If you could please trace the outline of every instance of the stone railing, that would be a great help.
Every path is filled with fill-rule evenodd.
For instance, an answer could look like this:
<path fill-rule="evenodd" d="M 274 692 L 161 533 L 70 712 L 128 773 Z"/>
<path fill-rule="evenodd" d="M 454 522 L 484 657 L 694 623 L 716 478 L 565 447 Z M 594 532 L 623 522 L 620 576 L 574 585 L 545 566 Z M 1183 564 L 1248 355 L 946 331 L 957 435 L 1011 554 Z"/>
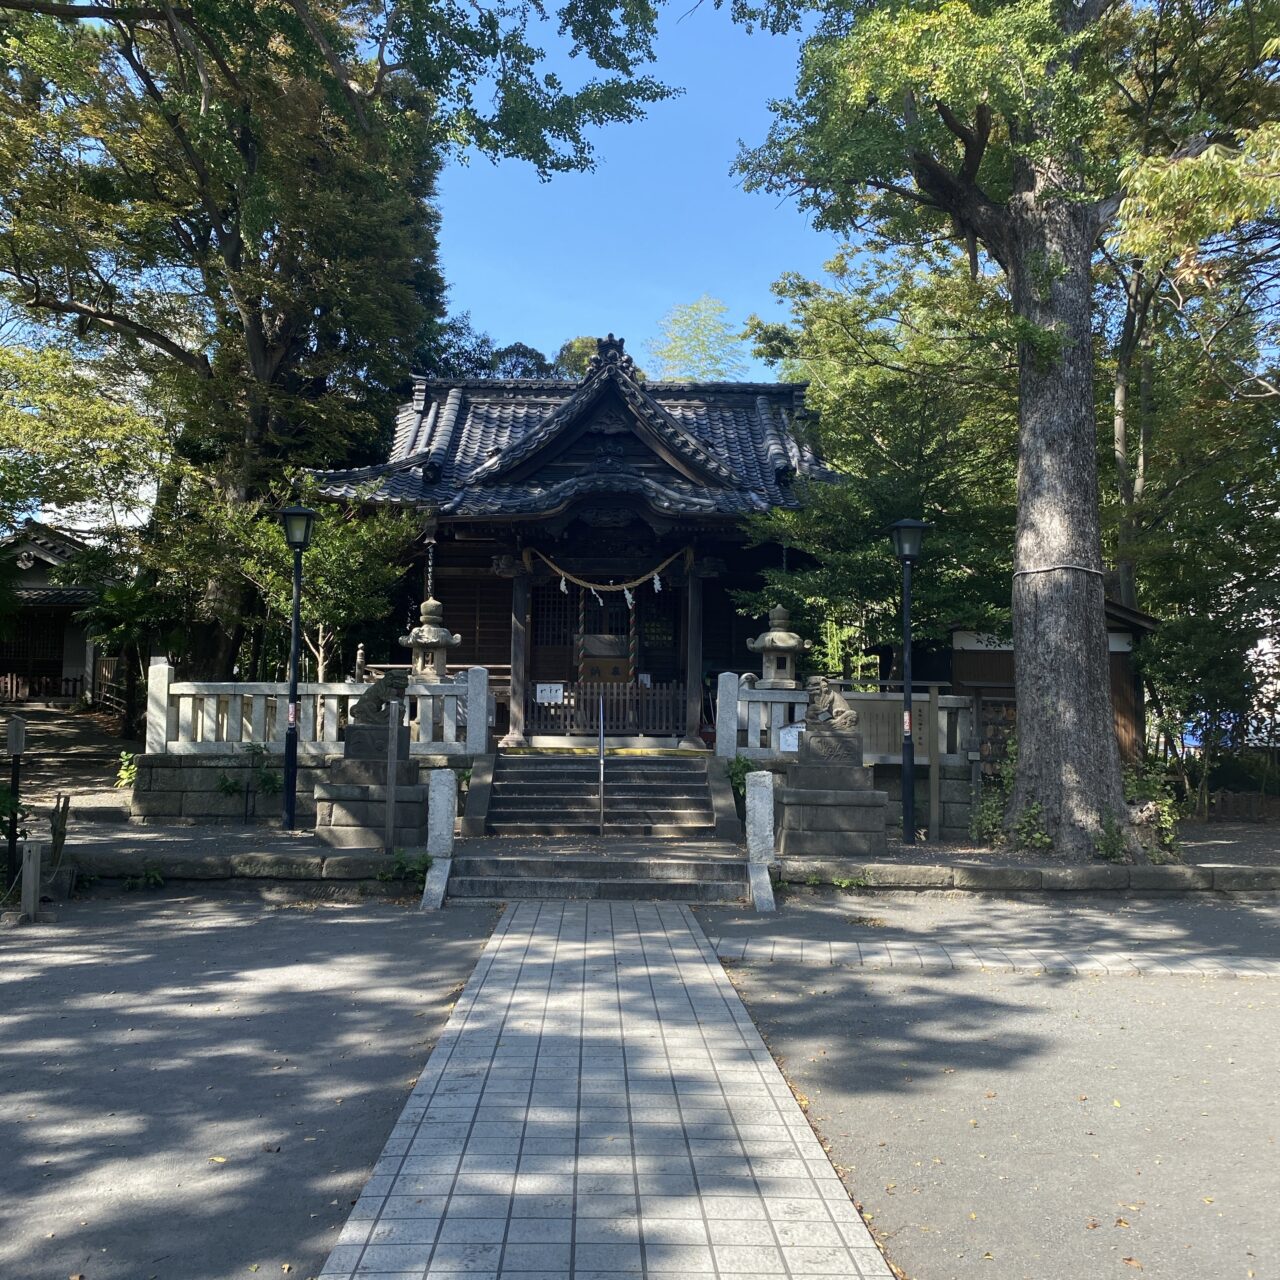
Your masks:
<path fill-rule="evenodd" d="M 286 683 L 203 682 L 175 681 L 170 664 L 153 661 L 148 677 L 146 747 L 147 755 L 229 754 L 254 744 L 273 754 L 283 752 L 289 687 Z M 408 713 L 412 734 L 410 756 L 484 754 L 488 738 L 488 672 L 479 666 L 460 673 L 452 682 L 409 684 L 407 691 Z M 370 687 L 352 682 L 328 683 L 307 682 L 298 686 L 298 738 L 300 755 L 336 755 L 342 752 L 341 737 L 352 703 Z"/>
<path fill-rule="evenodd" d="M 809 698 L 804 690 L 758 689 L 749 677 L 745 679 L 734 673 L 722 673 L 718 678 L 716 716 L 716 754 L 730 758 L 740 755 L 750 759 L 761 759 L 794 754 L 798 749 L 798 732 L 793 726 L 804 720 Z"/>
<path fill-rule="evenodd" d="M 740 755 L 750 759 L 784 758 L 797 752 L 799 743 L 797 726 L 804 721 L 809 699 L 805 690 L 762 689 L 733 672 L 720 675 L 717 690 L 716 753 L 728 758 Z M 964 764 L 969 760 L 972 713 L 971 698 L 942 695 L 938 684 L 929 684 L 912 696 L 912 726 L 917 762 L 925 766 L 935 758 L 946 764 Z M 858 712 L 865 764 L 892 764 L 901 761 L 903 727 L 901 694 L 890 691 L 870 691 L 842 690 L 849 705 Z"/>

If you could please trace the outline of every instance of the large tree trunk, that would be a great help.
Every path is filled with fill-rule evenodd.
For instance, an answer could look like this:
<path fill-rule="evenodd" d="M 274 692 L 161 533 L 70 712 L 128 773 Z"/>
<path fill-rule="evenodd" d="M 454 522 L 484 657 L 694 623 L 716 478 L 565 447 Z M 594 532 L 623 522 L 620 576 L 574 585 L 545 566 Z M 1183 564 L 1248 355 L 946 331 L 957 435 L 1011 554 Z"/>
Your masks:
<path fill-rule="evenodd" d="M 1011 219 L 1008 266 L 1014 309 L 1027 328 L 1020 349 L 1020 428 L 1017 523 L 1012 603 L 1017 713 L 1018 763 L 1008 817 L 1011 826 L 1037 818 L 1058 853 L 1078 862 L 1093 857 L 1096 838 L 1108 823 L 1129 826 L 1110 696 L 1101 553 L 1090 322 L 1092 252 L 1097 218 L 1091 206 L 1029 196 Z"/>

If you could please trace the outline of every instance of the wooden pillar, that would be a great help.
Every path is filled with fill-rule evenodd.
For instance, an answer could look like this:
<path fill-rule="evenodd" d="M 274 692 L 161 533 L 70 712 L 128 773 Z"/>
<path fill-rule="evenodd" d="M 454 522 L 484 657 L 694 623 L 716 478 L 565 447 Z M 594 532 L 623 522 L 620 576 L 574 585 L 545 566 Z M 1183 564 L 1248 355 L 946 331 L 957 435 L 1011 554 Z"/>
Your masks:
<path fill-rule="evenodd" d="M 529 655 L 528 631 L 531 575 L 522 567 L 517 567 L 512 575 L 510 724 L 509 731 L 500 743 L 507 747 L 526 746 L 525 727 Z"/>
<path fill-rule="evenodd" d="M 701 727 L 703 694 L 702 685 L 703 641 L 703 584 L 698 572 L 698 565 L 690 565 L 686 578 L 686 589 L 684 609 L 685 621 L 686 724 L 684 738 L 680 746 L 687 748 L 704 749 L 705 745 L 699 735 Z"/>

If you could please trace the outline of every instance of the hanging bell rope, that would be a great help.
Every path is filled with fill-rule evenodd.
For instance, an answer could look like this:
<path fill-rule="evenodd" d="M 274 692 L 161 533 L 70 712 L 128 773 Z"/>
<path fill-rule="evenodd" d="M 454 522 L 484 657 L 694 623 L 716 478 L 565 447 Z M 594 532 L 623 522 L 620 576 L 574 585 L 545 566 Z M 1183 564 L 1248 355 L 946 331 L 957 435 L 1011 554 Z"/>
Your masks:
<path fill-rule="evenodd" d="M 561 578 L 562 583 L 567 580 L 599 597 L 600 592 L 630 591 L 653 579 L 656 590 L 661 590 L 659 574 L 683 556 L 687 567 L 691 567 L 694 559 L 693 547 L 686 547 L 670 556 L 647 573 L 628 581 L 620 583 L 611 582 L 607 583 L 592 582 L 568 572 L 540 551 L 532 548 L 525 548 L 522 556 L 526 569 L 532 570 L 532 557 L 536 556 Z"/>

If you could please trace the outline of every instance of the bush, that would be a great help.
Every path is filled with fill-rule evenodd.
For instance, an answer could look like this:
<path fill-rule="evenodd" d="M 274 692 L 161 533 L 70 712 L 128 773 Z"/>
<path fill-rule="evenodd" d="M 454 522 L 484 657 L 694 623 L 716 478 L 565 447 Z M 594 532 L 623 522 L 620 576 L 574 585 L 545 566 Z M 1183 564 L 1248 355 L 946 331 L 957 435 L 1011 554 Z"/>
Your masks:
<path fill-rule="evenodd" d="M 739 754 L 727 766 L 728 777 L 735 795 L 745 797 L 745 780 L 748 773 L 762 771 L 762 767 L 746 757 Z"/>
<path fill-rule="evenodd" d="M 1149 840 L 1143 840 L 1153 861 L 1166 860 L 1176 856 L 1177 844 L 1177 824 L 1180 813 L 1180 806 L 1163 766 L 1159 761 L 1149 760 L 1128 767 L 1125 771 L 1125 798 L 1134 810 L 1133 816 L 1139 827 L 1141 839 L 1143 830 L 1149 832 L 1154 841 L 1154 850 Z M 1164 859 L 1156 858 L 1155 853 L 1167 855 Z"/>

